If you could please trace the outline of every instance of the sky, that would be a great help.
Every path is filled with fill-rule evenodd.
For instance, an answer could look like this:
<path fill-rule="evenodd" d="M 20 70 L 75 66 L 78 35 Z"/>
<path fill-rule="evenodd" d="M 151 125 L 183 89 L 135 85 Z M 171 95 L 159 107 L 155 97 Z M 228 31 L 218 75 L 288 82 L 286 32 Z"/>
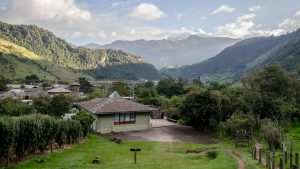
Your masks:
<path fill-rule="evenodd" d="M 0 0 L 0 21 L 12 24 L 33 24 L 53 31 L 56 35 L 68 41 L 77 45 L 83 45 L 89 43 L 107 44 L 117 40 L 133 40 L 144 39 L 148 40 L 165 39 L 181 39 L 190 35 L 211 36 L 238 38 L 242 39 L 255 36 L 268 36 L 272 35 L 277 36 L 294 30 L 300 27 L 300 0 L 212 0 L 208 1 L 200 0 L 107 0 Z"/>

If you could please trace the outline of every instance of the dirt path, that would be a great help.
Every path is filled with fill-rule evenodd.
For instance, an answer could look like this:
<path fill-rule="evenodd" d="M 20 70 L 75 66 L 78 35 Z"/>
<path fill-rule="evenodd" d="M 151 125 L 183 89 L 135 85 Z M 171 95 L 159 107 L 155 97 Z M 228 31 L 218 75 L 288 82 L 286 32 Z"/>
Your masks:
<path fill-rule="evenodd" d="M 236 152 L 235 149 L 231 148 L 231 149 L 220 148 L 218 147 L 213 147 L 211 148 L 210 148 L 200 153 L 200 155 L 204 155 L 208 152 L 214 150 L 222 150 L 227 152 L 231 154 L 235 159 L 238 165 L 238 169 L 246 169 L 246 165 L 245 163 L 239 156 Z"/>

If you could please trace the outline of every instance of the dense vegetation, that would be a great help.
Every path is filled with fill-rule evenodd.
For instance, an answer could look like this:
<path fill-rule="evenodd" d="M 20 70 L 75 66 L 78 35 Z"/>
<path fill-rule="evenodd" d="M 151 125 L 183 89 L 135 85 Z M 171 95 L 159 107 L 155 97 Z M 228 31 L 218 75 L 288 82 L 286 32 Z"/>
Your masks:
<path fill-rule="evenodd" d="M 239 81 L 242 76 L 258 68 L 264 67 L 268 65 L 274 64 L 278 64 L 282 65 L 285 69 L 295 73 L 298 76 L 300 71 L 299 63 L 299 52 L 300 30 L 280 36 L 276 37 L 272 36 L 268 37 L 258 37 L 246 39 L 239 42 L 234 45 L 227 48 L 220 53 L 214 57 L 207 60 L 203 62 L 191 65 L 179 67 L 162 69 L 161 71 L 174 77 L 187 77 L 192 78 L 192 74 L 195 73 L 200 74 L 202 78 L 208 80 L 208 81 L 215 80 L 229 79 L 231 81 Z"/>
<path fill-rule="evenodd" d="M 148 79 L 148 75 L 151 74 L 150 79 L 158 79 L 159 77 L 158 71 L 151 65 L 145 62 L 141 57 L 129 54 L 119 50 L 93 50 L 75 46 L 57 37 L 50 31 L 31 25 L 12 25 L 0 22 L 0 39 L 11 42 L 16 45 L 21 46 L 34 53 L 46 62 L 49 62 L 56 65 L 56 67 L 64 67 L 61 69 L 66 69 L 71 72 L 77 73 L 81 73 L 82 70 L 98 69 L 95 71 L 85 71 L 93 77 L 101 78 L 101 69 L 105 69 L 105 67 L 109 67 L 110 70 L 114 70 L 114 66 L 126 64 L 130 66 L 118 67 L 116 69 L 116 75 L 114 72 L 108 77 L 106 72 L 104 70 L 104 78 L 114 79 L 115 78 L 119 78 L 121 73 L 122 79 L 128 79 L 141 78 Z M 131 68 L 132 70 L 123 74 L 120 69 L 129 68 L 135 65 L 135 67 Z M 44 65 L 32 59 L 33 63 L 39 66 L 43 69 Z M 134 71 L 137 76 L 133 77 L 128 76 L 128 73 L 133 73 Z M 20 52 L 16 55 L 18 59 L 20 55 L 24 55 Z M 145 65 L 152 68 L 144 69 Z M 55 70 L 48 72 L 53 75 Z M 144 66 L 139 66 L 140 63 Z M 13 61 L 12 65 L 15 66 Z"/>
<path fill-rule="evenodd" d="M 6 158 L 8 166 L 10 158 L 18 161 L 26 155 L 35 154 L 38 150 L 42 153 L 49 149 L 52 151 L 52 147 L 55 142 L 59 147 L 63 147 L 64 144 L 71 144 L 78 143 L 82 136 L 82 131 L 81 126 L 79 122 L 74 120 L 59 120 L 46 115 L 33 114 L 35 115 L 29 115 L 17 117 L 0 117 L 0 131 L 1 135 L 0 144 L 0 153 L 2 158 Z M 16 158 L 13 157 L 16 156 Z"/>
<path fill-rule="evenodd" d="M 283 134 L 290 130 L 293 121 L 299 122 L 300 102 L 300 81 L 293 75 L 277 65 L 270 65 L 263 69 L 258 69 L 244 77 L 240 86 L 232 86 L 225 84 L 220 84 L 214 81 L 208 85 L 200 84 L 189 84 L 181 80 L 164 79 L 159 82 L 155 92 L 144 87 L 139 96 L 139 101 L 143 103 L 151 104 L 159 106 L 166 112 L 167 117 L 177 120 L 184 124 L 192 126 L 200 130 L 211 132 L 216 132 L 222 135 L 231 137 L 235 136 L 236 132 L 243 129 L 251 131 L 258 130 L 264 133 L 265 139 L 270 145 L 279 146 L 280 141 L 284 138 Z M 159 96 L 157 93 L 164 96 Z"/>

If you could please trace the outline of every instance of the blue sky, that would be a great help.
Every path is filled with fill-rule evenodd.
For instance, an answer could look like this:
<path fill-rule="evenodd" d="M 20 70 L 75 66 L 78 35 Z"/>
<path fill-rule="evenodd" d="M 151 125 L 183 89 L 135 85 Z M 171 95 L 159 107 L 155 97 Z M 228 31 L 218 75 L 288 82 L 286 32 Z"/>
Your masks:
<path fill-rule="evenodd" d="M 249 1 L 243 0 L 212 0 L 208 1 L 200 0 L 154 0 L 150 1 L 142 0 L 129 0 L 125 1 L 115 0 L 12 0 L 0 0 L 0 21 L 16 24 L 34 24 L 48 29 L 52 31 L 57 35 L 69 41 L 78 45 L 89 43 L 97 43 L 102 44 L 109 43 L 116 40 L 157 39 L 180 39 L 192 34 L 203 36 L 222 36 L 236 38 L 245 38 L 255 36 L 260 36 L 279 35 L 297 29 L 300 25 L 300 0 L 253 0 Z"/>

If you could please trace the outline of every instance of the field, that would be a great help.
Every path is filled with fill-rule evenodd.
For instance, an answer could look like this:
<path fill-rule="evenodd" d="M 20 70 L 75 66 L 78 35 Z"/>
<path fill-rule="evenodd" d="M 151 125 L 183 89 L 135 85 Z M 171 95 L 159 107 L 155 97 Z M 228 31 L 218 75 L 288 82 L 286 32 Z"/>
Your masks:
<path fill-rule="evenodd" d="M 37 156 L 28 160 L 24 160 L 16 165 L 13 165 L 9 168 L 18 168 L 25 169 L 30 168 L 34 169 L 39 168 L 87 168 L 92 169 L 96 168 L 107 169 L 127 169 L 132 168 L 155 169 L 191 169 L 195 168 L 200 169 L 232 169 L 236 168 L 241 169 L 262 169 L 267 168 L 263 165 L 258 163 L 258 160 L 254 160 L 251 156 L 248 146 L 240 146 L 236 149 L 233 142 L 228 140 L 224 140 L 217 144 L 212 144 L 208 145 L 202 144 L 177 143 L 165 142 L 141 141 L 130 141 L 117 144 L 107 140 L 97 135 L 89 135 L 81 144 L 77 145 L 73 148 Z M 294 151 L 298 151 L 300 148 L 299 140 L 300 126 L 298 123 L 288 134 L 288 139 L 293 141 Z M 137 153 L 137 164 L 133 164 L 133 153 L 128 150 L 131 148 L 139 148 L 143 151 Z M 214 151 L 218 154 L 215 159 L 207 155 L 207 152 L 211 152 Z M 100 164 L 92 164 L 92 160 L 96 157 L 100 158 Z M 187 150 L 198 151 L 198 153 L 186 153 Z M 265 156 L 265 149 L 263 152 L 263 159 Z M 280 154 L 278 149 L 276 154 Z M 284 168 L 288 168 L 287 164 Z"/>
<path fill-rule="evenodd" d="M 126 142 L 119 145 L 112 142 L 108 141 L 101 137 L 96 135 L 90 135 L 85 142 L 72 149 L 36 157 L 32 159 L 21 162 L 16 166 L 12 166 L 11 168 L 90 168 L 88 169 L 97 168 L 104 168 L 108 169 L 112 168 L 116 169 L 137 168 L 154 169 L 158 168 L 167 169 L 179 168 L 178 169 L 186 168 L 220 169 L 225 168 L 230 169 L 237 168 L 238 164 L 233 155 L 228 151 L 220 149 L 216 149 L 217 155 L 215 159 L 207 156 L 206 153 L 192 154 L 194 153 L 186 154 L 186 150 L 204 150 L 208 147 L 221 146 L 219 145 L 203 145 L 197 144 L 175 143 L 149 142 L 150 141 Z M 137 154 L 137 164 L 133 164 L 133 153 L 128 150 L 131 148 L 140 148 L 143 150 Z M 100 157 L 100 164 L 94 164 L 90 162 L 96 157 Z M 250 156 L 247 152 L 245 156 Z M 251 160 L 248 162 L 256 162 Z"/>

